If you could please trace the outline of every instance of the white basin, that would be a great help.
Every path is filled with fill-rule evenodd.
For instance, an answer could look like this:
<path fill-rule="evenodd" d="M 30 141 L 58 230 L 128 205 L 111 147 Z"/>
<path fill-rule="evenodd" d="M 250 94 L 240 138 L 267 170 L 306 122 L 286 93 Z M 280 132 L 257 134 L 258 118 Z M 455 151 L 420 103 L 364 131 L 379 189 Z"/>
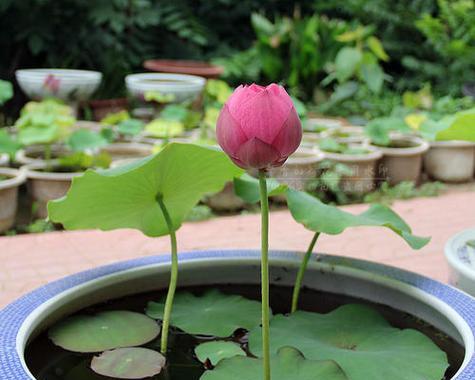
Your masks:
<path fill-rule="evenodd" d="M 16 78 L 20 87 L 31 99 L 40 100 L 49 97 L 55 97 L 67 102 L 75 102 L 88 100 L 101 83 L 102 75 L 100 72 L 84 70 L 58 69 L 22 69 L 16 71 Z"/>
<path fill-rule="evenodd" d="M 133 74 L 126 76 L 125 80 L 127 89 L 130 95 L 139 99 L 143 99 L 145 92 L 157 92 L 163 95 L 171 95 L 174 97 L 173 102 L 182 102 L 188 100 L 194 100 L 202 91 L 205 85 L 206 79 L 198 76 L 179 74 L 155 73 L 143 73 L 139 74 Z"/>
<path fill-rule="evenodd" d="M 446 243 L 445 250 L 445 254 L 450 266 L 451 272 L 450 279 L 450 283 L 475 297 L 475 247 L 471 247 L 466 243 L 469 241 L 475 241 L 475 227 L 463 231 L 455 235 Z"/>

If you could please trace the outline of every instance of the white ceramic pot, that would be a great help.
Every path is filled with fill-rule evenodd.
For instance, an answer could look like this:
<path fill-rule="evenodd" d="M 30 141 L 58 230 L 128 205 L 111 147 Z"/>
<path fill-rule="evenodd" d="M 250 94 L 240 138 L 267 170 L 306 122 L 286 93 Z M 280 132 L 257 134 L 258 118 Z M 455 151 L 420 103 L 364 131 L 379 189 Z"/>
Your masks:
<path fill-rule="evenodd" d="M 18 151 L 15 156 L 15 162 L 19 164 L 23 165 L 34 164 L 32 163 L 38 164 L 45 163 L 44 155 L 45 151 L 44 145 L 32 145 Z M 72 153 L 65 145 L 58 145 L 60 144 L 51 146 L 51 158 L 56 159 L 60 157 Z"/>
<path fill-rule="evenodd" d="M 65 196 L 70 187 L 73 178 L 83 174 L 82 172 L 71 173 L 65 172 L 44 171 L 47 167 L 46 163 L 34 163 L 23 166 L 28 179 L 28 190 L 37 207 L 35 215 L 39 218 L 47 218 L 47 204 L 48 202 Z M 58 162 L 54 161 L 52 163 L 53 167 Z"/>
<path fill-rule="evenodd" d="M 96 90 L 100 84 L 103 76 L 100 72 L 85 70 L 55 69 L 22 69 L 16 71 L 15 75 L 20 87 L 31 99 L 40 100 L 49 97 L 53 97 L 61 99 L 67 102 L 75 102 L 87 100 Z"/>
<path fill-rule="evenodd" d="M 0 154 L 0 167 L 3 166 L 7 166 L 9 163 L 9 156 L 6 154 Z"/>
<path fill-rule="evenodd" d="M 202 91 L 205 85 L 206 79 L 198 76 L 179 74 L 153 73 L 143 73 L 139 74 L 133 74 L 126 76 L 125 81 L 128 92 L 133 96 L 140 99 L 143 99 L 145 93 L 149 91 L 157 92 L 164 95 L 170 95 L 174 96 L 174 102 L 182 102 L 186 100 L 195 100 Z"/>
<path fill-rule="evenodd" d="M 381 150 L 383 155 L 378 165 L 378 180 L 382 181 L 386 181 L 392 186 L 404 181 L 418 182 L 422 169 L 423 154 L 429 149 L 429 144 L 420 138 L 413 136 L 400 136 L 392 138 L 392 142 L 394 146 L 399 145 L 402 147 L 395 147 L 375 146 Z"/>
<path fill-rule="evenodd" d="M 19 170 L 8 168 L 4 168 L 0 167 L 0 177 L 6 177 L 7 179 L 0 180 L 0 232 L 6 231 L 14 225 L 17 209 L 18 191 L 21 184 L 25 182 L 26 178 L 24 170 Z"/>
<path fill-rule="evenodd" d="M 463 362 L 452 380 L 472 380 L 475 372 L 474 339 L 475 327 L 475 299 L 451 287 L 421 276 L 395 268 L 346 257 L 314 255 L 309 263 L 303 285 L 310 289 L 352 297 L 391 307 L 419 318 L 430 324 L 462 345 L 465 350 Z M 170 269 L 170 259 L 168 255 L 161 255 L 132 260 L 86 271 L 46 285 L 22 298 L 0 311 L 0 379 L 5 380 L 30 380 L 35 379 L 26 365 L 24 353 L 29 341 L 60 319 L 94 304 L 134 294 L 165 289 L 168 285 Z M 180 287 L 227 284 L 251 284 L 257 287 L 260 281 L 260 251 L 230 250 L 226 251 L 195 251 L 179 255 L 180 267 L 179 283 Z M 270 253 L 270 280 L 273 285 L 292 286 L 303 255 L 295 252 L 274 251 Z"/>
<path fill-rule="evenodd" d="M 475 143 L 464 141 L 438 141 L 430 143 L 430 147 L 424 157 L 424 166 L 425 170 L 430 177 L 434 179 L 446 182 L 466 182 L 471 180 L 474 174 L 475 156 Z"/>
<path fill-rule="evenodd" d="M 446 243 L 445 250 L 445 254 L 451 269 L 450 283 L 465 291 L 475 297 L 475 248 L 465 244 L 469 241 L 475 241 L 475 228 L 471 228 L 463 231 L 455 235 Z"/>
<path fill-rule="evenodd" d="M 343 176 L 340 183 L 341 188 L 345 193 L 357 195 L 362 195 L 372 191 L 375 187 L 375 181 L 376 177 L 378 160 L 382 157 L 382 152 L 377 148 L 370 146 L 362 146 L 369 151 L 365 154 L 348 154 L 324 152 L 324 157 L 334 162 L 343 164 L 349 167 L 353 175 Z M 355 144 L 349 144 L 360 147 L 363 145 Z"/>

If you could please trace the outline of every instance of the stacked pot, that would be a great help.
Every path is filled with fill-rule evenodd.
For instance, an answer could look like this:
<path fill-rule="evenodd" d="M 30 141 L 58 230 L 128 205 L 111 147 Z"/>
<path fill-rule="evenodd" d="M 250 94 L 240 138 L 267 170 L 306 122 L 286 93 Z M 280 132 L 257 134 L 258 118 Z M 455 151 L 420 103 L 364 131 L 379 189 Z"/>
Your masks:
<path fill-rule="evenodd" d="M 0 157 L 0 233 L 9 230 L 14 225 L 17 212 L 18 196 L 19 189 L 26 179 L 25 170 L 19 169 L 8 168 L 9 160 L 9 156 L 1 154 Z"/>

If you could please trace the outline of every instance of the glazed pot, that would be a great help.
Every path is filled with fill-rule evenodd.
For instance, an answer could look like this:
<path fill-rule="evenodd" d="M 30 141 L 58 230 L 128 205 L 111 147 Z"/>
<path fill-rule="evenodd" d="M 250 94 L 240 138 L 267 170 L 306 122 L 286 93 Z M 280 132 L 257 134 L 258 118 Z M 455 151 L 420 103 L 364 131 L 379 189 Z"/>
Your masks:
<path fill-rule="evenodd" d="M 153 60 L 146 60 L 143 65 L 147 70 L 164 73 L 184 74 L 200 76 L 208 79 L 219 78 L 225 72 L 223 67 L 211 64 L 207 62 L 190 60 L 175 60 L 155 59 Z"/>
<path fill-rule="evenodd" d="M 475 156 L 475 143 L 466 141 L 436 141 L 430 143 L 430 147 L 424 157 L 424 166 L 425 170 L 430 177 L 434 179 L 446 182 L 466 182 L 471 180 L 474 174 Z"/>
<path fill-rule="evenodd" d="M 23 69 L 15 71 L 16 78 L 20 87 L 31 99 L 40 100 L 49 97 L 53 97 L 61 99 L 65 101 L 74 103 L 87 100 L 95 92 L 102 80 L 102 75 L 100 72 L 85 70 L 55 69 Z"/>
<path fill-rule="evenodd" d="M 362 195 L 372 191 L 375 187 L 375 183 L 377 168 L 377 164 L 383 153 L 377 148 L 370 146 L 365 146 L 363 147 L 369 151 L 365 154 L 349 154 L 324 152 L 324 157 L 332 162 L 344 164 L 351 169 L 352 174 L 347 176 L 343 176 L 340 183 L 342 190 L 346 193 L 356 195 Z M 358 144 L 355 144 L 354 147 L 362 147 Z"/>
<path fill-rule="evenodd" d="M 75 172 L 73 173 L 65 172 L 45 171 L 47 167 L 47 163 L 33 163 L 23 166 L 26 172 L 28 183 L 27 181 L 28 190 L 33 200 L 37 205 L 35 213 L 35 216 L 39 218 L 47 218 L 47 204 L 48 202 L 65 196 L 70 187 L 73 178 L 82 174 L 82 172 Z M 52 163 L 53 171 L 57 165 L 57 161 L 53 161 Z"/>
<path fill-rule="evenodd" d="M 386 181 L 392 186 L 404 181 L 418 182 L 422 169 L 423 154 L 429 149 L 429 144 L 420 138 L 413 136 L 399 136 L 391 139 L 391 146 L 375 146 L 381 150 L 383 155 L 378 165 L 378 180 L 382 181 Z"/>
<path fill-rule="evenodd" d="M 451 270 L 450 281 L 451 284 L 465 291 L 475 297 L 475 247 L 467 246 L 468 241 L 475 241 L 475 228 L 470 228 L 459 233 L 454 236 L 446 243 L 445 250 L 445 254 Z"/>
<path fill-rule="evenodd" d="M 14 225 L 17 209 L 18 191 L 21 184 L 25 182 L 26 178 L 24 170 L 19 170 L 0 167 L 0 177 L 6 177 L 7 179 L 0 180 L 0 232 L 6 231 Z"/>
<path fill-rule="evenodd" d="M 374 263 L 345 257 L 314 255 L 310 261 L 304 283 L 306 288 L 359 299 L 388 306 L 414 316 L 430 324 L 462 345 L 465 350 L 463 362 L 452 380 L 472 380 L 475 369 L 474 347 L 475 343 L 475 299 L 449 286 L 416 274 Z M 26 365 L 24 353 L 28 343 L 40 333 L 59 320 L 91 305 L 133 294 L 166 289 L 170 271 L 170 259 L 167 254 L 128 261 L 83 272 L 49 284 L 23 297 L 0 311 L 0 379 L 5 380 L 30 380 L 35 379 Z M 260 278 L 260 251 L 230 250 L 226 251 L 199 251 L 180 254 L 180 278 L 180 287 L 228 284 L 247 284 L 259 286 Z M 270 254 L 271 284 L 283 286 L 292 286 L 302 257 L 300 253 L 275 251 Z"/>
<path fill-rule="evenodd" d="M 143 73 L 141 74 L 133 74 L 126 76 L 125 80 L 127 89 L 132 96 L 141 100 L 143 99 L 145 93 L 149 91 L 154 91 L 164 95 L 172 95 L 174 98 L 173 102 L 182 102 L 188 100 L 193 100 L 197 98 L 202 91 L 206 82 L 205 78 L 197 76 L 180 74 L 150 73 Z"/>
<path fill-rule="evenodd" d="M 281 167 L 271 168 L 269 171 L 269 176 L 276 179 L 278 181 L 298 190 L 306 190 L 308 182 L 315 179 L 319 170 L 319 165 L 324 158 L 324 154 L 319 151 L 304 148 L 300 148 L 295 152 L 293 153 Z M 285 196 L 281 195 L 272 198 L 285 203 Z"/>

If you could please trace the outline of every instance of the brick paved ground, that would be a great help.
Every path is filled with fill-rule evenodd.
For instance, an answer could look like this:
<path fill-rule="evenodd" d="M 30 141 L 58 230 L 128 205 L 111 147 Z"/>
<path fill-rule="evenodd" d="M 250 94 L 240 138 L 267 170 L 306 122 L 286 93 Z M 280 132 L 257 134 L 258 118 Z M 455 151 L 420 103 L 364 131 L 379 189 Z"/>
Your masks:
<path fill-rule="evenodd" d="M 91 231 L 57 232 L 0 238 L 0 307 L 36 287 L 74 272 L 113 262 L 156 253 L 166 253 L 168 249 L 168 237 L 148 239 L 136 231 L 123 230 L 110 232 Z M 319 241 L 318 251 L 373 260 L 418 272 L 442 281 L 447 281 L 448 269 L 443 254 L 443 248 L 447 239 L 456 232 L 475 225 L 475 192 L 454 192 L 434 198 L 422 198 L 394 203 L 395 210 L 402 215 L 419 235 L 432 237 L 432 241 L 422 251 L 413 251 L 400 239 L 384 229 L 368 228 L 357 228 L 347 231 L 338 237 L 324 236 Z M 204 222 L 186 224 L 178 233 L 180 250 L 216 248 L 259 248 L 259 214 L 215 218 Z M 278 211 L 271 214 L 270 248 L 304 250 L 313 234 L 295 223 L 286 211 Z M 345 206 L 349 212 L 361 212 L 366 205 Z"/>

